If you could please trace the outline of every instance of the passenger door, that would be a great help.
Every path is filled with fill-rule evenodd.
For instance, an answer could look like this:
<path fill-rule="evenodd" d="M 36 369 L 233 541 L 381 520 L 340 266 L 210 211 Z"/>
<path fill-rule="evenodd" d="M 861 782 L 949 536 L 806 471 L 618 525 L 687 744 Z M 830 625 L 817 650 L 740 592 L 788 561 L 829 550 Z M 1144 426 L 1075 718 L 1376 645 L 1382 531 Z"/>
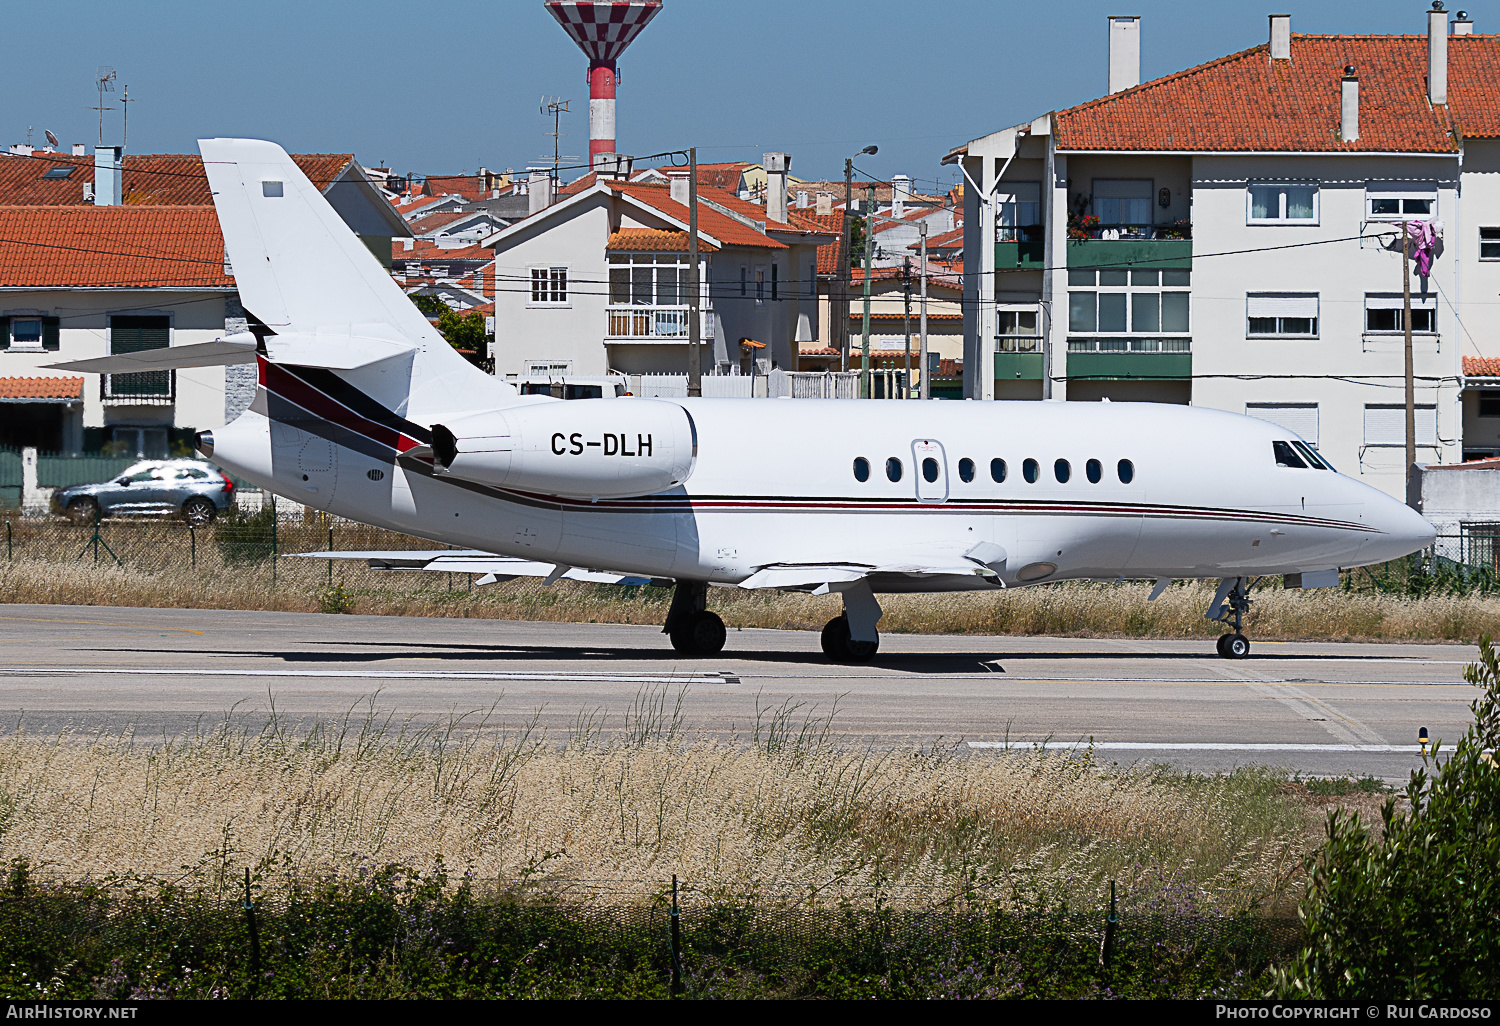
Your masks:
<path fill-rule="evenodd" d="M 945 451 L 940 442 L 928 439 L 919 439 L 912 442 L 913 467 L 915 472 L 916 496 L 922 503 L 944 503 L 948 497 L 948 475 Z"/>

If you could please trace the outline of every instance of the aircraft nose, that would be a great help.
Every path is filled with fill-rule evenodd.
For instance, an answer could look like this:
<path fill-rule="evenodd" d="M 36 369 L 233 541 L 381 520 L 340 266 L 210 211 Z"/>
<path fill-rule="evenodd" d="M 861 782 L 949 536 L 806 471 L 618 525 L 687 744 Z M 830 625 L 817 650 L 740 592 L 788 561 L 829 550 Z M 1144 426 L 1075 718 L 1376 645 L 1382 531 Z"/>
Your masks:
<path fill-rule="evenodd" d="M 1421 515 L 1403 503 L 1388 496 L 1383 496 L 1371 505 L 1377 508 L 1369 510 L 1369 521 L 1382 533 L 1371 545 L 1380 550 L 1380 561 L 1397 558 L 1426 548 L 1433 544 L 1437 533 L 1435 527 Z"/>

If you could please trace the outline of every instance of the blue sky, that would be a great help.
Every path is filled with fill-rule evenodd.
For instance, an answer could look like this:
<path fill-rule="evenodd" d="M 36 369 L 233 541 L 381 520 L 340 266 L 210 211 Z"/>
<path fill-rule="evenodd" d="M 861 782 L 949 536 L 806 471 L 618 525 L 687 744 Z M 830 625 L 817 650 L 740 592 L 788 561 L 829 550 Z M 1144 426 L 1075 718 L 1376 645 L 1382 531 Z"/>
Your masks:
<path fill-rule="evenodd" d="M 398 172 L 443 173 L 526 166 L 551 153 L 550 122 L 537 109 L 544 93 L 572 99 L 574 113 L 564 116 L 564 154 L 587 153 L 586 60 L 536 0 L 450 0 L 442 4 L 265 0 L 237 4 L 140 0 L 112 3 L 57 1 L 8 5 L 7 59 L 0 63 L 0 142 L 7 145 L 52 129 L 66 144 L 97 141 L 95 66 L 112 65 L 132 97 L 129 149 L 134 153 L 194 151 L 201 135 L 242 135 L 274 139 L 293 151 L 354 152 L 367 165 L 385 161 Z M 1265 41 L 1268 13 L 1291 13 L 1293 32 L 1348 33 L 1425 32 L 1424 2 L 1275 2 L 1271 8 L 1218 2 L 1053 3 L 863 0 L 666 0 L 663 11 L 622 58 L 617 132 L 621 150 L 641 154 L 697 144 L 702 161 L 752 159 L 771 149 L 791 152 L 794 176 L 841 177 L 843 157 L 875 142 L 881 153 L 859 165 L 881 178 L 903 172 L 932 184 L 954 180 L 938 161 L 949 148 L 986 132 L 1100 95 L 1106 88 L 1106 14 L 1142 15 L 1142 78 L 1163 75 Z M 1500 6 L 1475 2 L 1469 9 L 1479 32 L 1500 30 Z M 106 141 L 119 142 L 119 110 L 106 117 Z"/>

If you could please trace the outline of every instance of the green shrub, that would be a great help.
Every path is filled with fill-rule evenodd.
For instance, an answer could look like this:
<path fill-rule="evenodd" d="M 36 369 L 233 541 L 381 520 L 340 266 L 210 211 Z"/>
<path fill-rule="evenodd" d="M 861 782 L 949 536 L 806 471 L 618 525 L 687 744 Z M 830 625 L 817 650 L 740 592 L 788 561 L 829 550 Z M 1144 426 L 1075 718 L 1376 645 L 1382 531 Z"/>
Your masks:
<path fill-rule="evenodd" d="M 1394 796 L 1384 804 L 1384 834 L 1377 840 L 1357 815 L 1334 813 L 1328 821 L 1328 840 L 1309 863 L 1309 888 L 1300 911 L 1306 931 L 1305 945 L 1291 965 L 1276 975 L 1281 996 L 1318 999 L 1492 999 L 1500 995 L 1500 858 L 1500 774 L 1493 752 L 1500 740 L 1500 662 L 1488 636 L 1480 638 L 1480 662 L 1466 667 L 1465 679 L 1484 690 L 1471 706 L 1475 720 L 1446 762 L 1430 756 L 1412 775 L 1405 793 L 1411 811 L 1398 816 Z"/>
<path fill-rule="evenodd" d="M 255 513 L 249 513 L 236 506 L 232 506 L 217 517 L 214 529 L 216 543 L 225 562 L 234 563 L 260 562 L 272 557 L 276 538 L 275 508 L 268 503 Z"/>
<path fill-rule="evenodd" d="M 318 599 L 319 608 L 321 612 L 331 614 L 349 613 L 353 610 L 355 603 L 354 597 L 346 591 L 345 586 L 341 583 L 319 592 Z"/>

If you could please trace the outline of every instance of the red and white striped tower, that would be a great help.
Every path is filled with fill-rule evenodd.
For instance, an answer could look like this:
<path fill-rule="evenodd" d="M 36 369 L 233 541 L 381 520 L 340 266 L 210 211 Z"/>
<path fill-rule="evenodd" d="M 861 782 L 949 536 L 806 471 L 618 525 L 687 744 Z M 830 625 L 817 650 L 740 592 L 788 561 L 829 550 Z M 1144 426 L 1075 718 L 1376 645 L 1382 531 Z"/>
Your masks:
<path fill-rule="evenodd" d="M 617 59 L 663 6 L 661 0 L 547 0 L 544 6 L 590 59 L 588 78 L 590 90 L 589 126 L 590 130 L 589 152 L 590 166 L 594 167 L 598 153 L 617 153 L 615 133 L 615 102 L 617 79 Z"/>

